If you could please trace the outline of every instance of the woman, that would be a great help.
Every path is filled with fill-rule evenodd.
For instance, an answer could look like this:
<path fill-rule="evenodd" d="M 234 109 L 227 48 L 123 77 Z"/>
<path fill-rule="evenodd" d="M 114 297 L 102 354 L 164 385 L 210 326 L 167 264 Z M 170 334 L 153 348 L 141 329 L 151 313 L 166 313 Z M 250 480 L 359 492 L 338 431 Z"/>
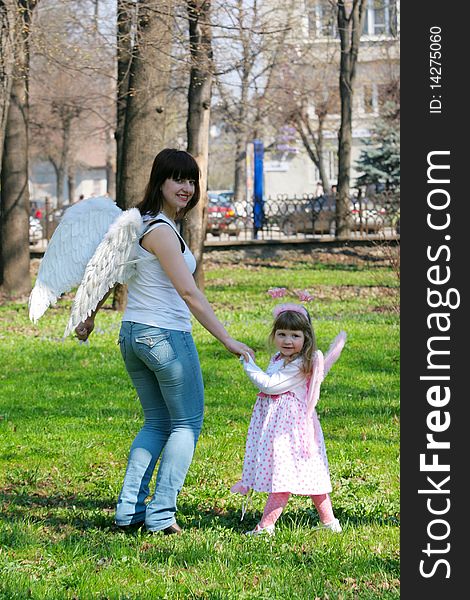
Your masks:
<path fill-rule="evenodd" d="M 137 257 L 148 259 L 137 262 L 137 274 L 128 284 L 128 302 L 123 316 L 119 339 L 122 356 L 143 408 L 145 423 L 131 445 L 125 477 L 116 508 L 116 525 L 122 529 L 129 530 L 144 526 L 149 532 L 162 531 L 166 534 L 182 533 L 175 519 L 177 496 L 181 489 L 191 462 L 202 425 L 204 404 L 202 376 L 197 352 L 191 334 L 191 314 L 234 355 L 253 354 L 251 348 L 229 336 L 202 292 L 197 288 L 193 276 L 196 266 L 195 258 L 176 229 L 176 222 L 198 203 L 200 196 L 198 164 L 189 153 L 173 149 L 164 149 L 155 158 L 143 200 L 138 206 L 146 226 L 140 241 Z M 94 328 L 94 314 L 75 329 L 79 339 L 86 340 Z M 145 504 L 156 463 L 161 456 L 154 495 L 149 503 Z"/>

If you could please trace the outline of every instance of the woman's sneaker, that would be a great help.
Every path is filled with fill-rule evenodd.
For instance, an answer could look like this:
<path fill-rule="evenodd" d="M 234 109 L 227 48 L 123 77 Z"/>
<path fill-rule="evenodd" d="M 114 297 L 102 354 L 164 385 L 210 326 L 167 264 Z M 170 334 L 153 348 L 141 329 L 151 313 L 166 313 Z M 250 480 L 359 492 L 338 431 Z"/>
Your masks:
<path fill-rule="evenodd" d="M 335 533 L 338 533 L 342 532 L 342 528 L 338 520 L 339 519 L 334 519 L 334 520 L 328 523 L 324 523 L 320 522 L 317 526 L 312 529 L 316 530 L 323 529 L 327 529 Z"/>
<path fill-rule="evenodd" d="M 245 535 L 255 536 L 266 535 L 270 536 L 274 535 L 275 529 L 274 523 L 273 525 L 269 525 L 264 528 L 259 527 L 259 525 L 256 526 L 254 530 L 248 531 Z"/>

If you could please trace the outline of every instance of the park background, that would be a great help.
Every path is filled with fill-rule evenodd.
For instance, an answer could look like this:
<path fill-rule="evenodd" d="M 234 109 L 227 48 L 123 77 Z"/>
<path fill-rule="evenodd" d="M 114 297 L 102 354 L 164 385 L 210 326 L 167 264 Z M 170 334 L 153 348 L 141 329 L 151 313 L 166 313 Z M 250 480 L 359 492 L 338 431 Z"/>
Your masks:
<path fill-rule="evenodd" d="M 0 397 L 1 462 L 0 592 L 4 598 L 399 598 L 399 392 L 399 76 L 398 71 L 399 3 L 391 1 L 203 2 L 10 0 L 2 4 L 2 113 L 0 348 L 2 366 Z M 240 476 L 246 431 L 255 394 L 236 361 L 196 323 L 194 333 L 201 357 L 206 389 L 206 422 L 179 505 L 185 535 L 177 539 L 139 535 L 127 537 L 113 530 L 113 512 L 131 439 L 141 424 L 141 413 L 115 347 L 125 289 L 115 291 L 88 346 L 61 337 L 73 294 L 68 294 L 34 326 L 27 319 L 27 300 L 46 242 L 67 206 L 83 196 L 107 194 L 124 209 L 138 202 L 156 151 L 165 145 L 187 149 L 196 156 L 202 171 L 202 189 L 230 191 L 233 204 L 245 220 L 242 235 L 208 234 L 209 204 L 206 195 L 182 229 L 199 261 L 197 279 L 231 334 L 253 346 L 263 367 L 270 355 L 266 343 L 273 303 L 266 290 L 276 286 L 309 291 L 319 347 L 324 350 L 341 328 L 349 333 L 347 348 L 325 382 L 319 407 L 332 471 L 334 508 L 345 529 L 341 537 L 311 530 L 318 518 L 306 498 L 292 499 L 274 540 L 248 540 L 242 535 L 259 517 L 264 495 L 255 496 L 253 508 L 240 523 L 241 505 L 228 488 Z M 277 221 L 253 222 L 255 202 L 303 212 L 303 200 L 318 197 L 318 183 L 324 192 L 337 185 L 333 232 L 303 229 L 288 236 Z M 49 203 L 42 217 L 43 247 L 30 247 L 31 206 Z M 256 180 L 250 153 L 253 144 L 263 147 L 262 173 Z M 361 213 L 358 228 L 350 203 L 367 199 L 366 227 Z"/>

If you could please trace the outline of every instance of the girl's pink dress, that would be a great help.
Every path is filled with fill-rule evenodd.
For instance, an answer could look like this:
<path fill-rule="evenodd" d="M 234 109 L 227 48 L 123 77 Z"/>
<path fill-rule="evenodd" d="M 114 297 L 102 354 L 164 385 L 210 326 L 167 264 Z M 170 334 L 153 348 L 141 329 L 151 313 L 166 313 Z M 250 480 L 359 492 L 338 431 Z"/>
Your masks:
<path fill-rule="evenodd" d="M 310 382 L 300 370 L 301 361 L 297 359 L 285 366 L 282 357 L 276 353 L 272 358 L 265 373 L 252 360 L 244 363 L 245 371 L 254 384 L 261 390 L 257 397 L 248 431 L 242 478 L 231 488 L 232 492 L 245 494 L 251 489 L 261 492 L 287 492 L 303 495 L 317 495 L 332 492 L 327 456 L 322 429 L 314 407 L 318 399 L 319 388 L 325 373 L 338 357 L 346 339 L 342 332 L 336 339 L 325 359 L 319 350 L 315 358 L 318 374 L 314 372 Z M 315 385 L 316 397 L 312 400 L 312 392 L 309 384 Z"/>

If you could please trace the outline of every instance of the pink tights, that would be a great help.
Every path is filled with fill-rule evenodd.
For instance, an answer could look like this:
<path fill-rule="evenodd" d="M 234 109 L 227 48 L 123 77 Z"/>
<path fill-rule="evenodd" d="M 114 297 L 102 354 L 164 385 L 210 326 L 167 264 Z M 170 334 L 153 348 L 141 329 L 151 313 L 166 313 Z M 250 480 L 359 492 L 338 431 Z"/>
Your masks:
<path fill-rule="evenodd" d="M 290 497 L 289 491 L 269 494 L 262 518 L 259 524 L 260 529 L 275 523 L 281 514 Z M 334 515 L 330 498 L 328 494 L 323 494 L 321 495 L 312 495 L 310 496 L 320 517 L 320 521 L 323 523 L 328 523 L 334 520 Z"/>

